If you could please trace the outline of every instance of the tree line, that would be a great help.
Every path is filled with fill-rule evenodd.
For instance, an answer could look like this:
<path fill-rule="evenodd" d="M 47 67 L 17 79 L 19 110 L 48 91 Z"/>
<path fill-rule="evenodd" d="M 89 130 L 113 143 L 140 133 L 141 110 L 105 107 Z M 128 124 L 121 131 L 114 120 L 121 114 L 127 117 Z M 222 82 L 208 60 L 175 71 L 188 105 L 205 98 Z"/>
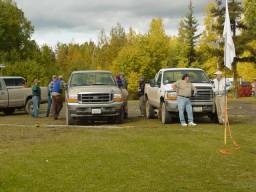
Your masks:
<path fill-rule="evenodd" d="M 87 70 L 94 69 L 111 70 L 116 74 L 122 72 L 129 82 L 129 92 L 136 93 L 139 78 L 143 76 L 147 79 L 153 78 L 154 74 L 161 68 L 166 67 L 199 67 L 204 69 L 211 75 L 218 69 L 223 70 L 224 66 L 224 44 L 222 34 L 225 17 L 225 8 L 221 0 L 216 0 L 209 3 L 205 9 L 205 15 L 204 19 L 203 30 L 198 29 L 199 25 L 198 21 L 194 14 L 194 8 L 192 2 L 189 3 L 187 13 L 180 19 L 178 35 L 174 36 L 169 36 L 166 32 L 162 18 L 153 18 L 150 24 L 149 29 L 146 33 L 137 33 L 132 27 L 126 31 L 119 23 L 113 26 L 109 34 L 101 29 L 97 43 L 92 41 L 86 42 L 80 44 L 74 43 L 58 43 L 56 47 L 52 48 L 47 45 L 39 46 L 31 37 L 34 31 L 33 25 L 24 15 L 23 11 L 19 8 L 13 0 L 0 0 L 0 63 L 4 63 L 7 67 L 2 72 L 7 75 L 20 75 L 26 77 L 29 83 L 35 78 L 40 79 L 43 85 L 47 84 L 53 74 L 62 74 L 66 80 L 73 70 Z M 233 75 L 236 79 L 240 77 L 249 81 L 256 77 L 256 1 L 252 0 L 231 0 L 229 3 L 230 14 L 233 36 L 236 47 L 237 56 L 233 64 L 233 70 L 229 72 L 230 76 Z"/>

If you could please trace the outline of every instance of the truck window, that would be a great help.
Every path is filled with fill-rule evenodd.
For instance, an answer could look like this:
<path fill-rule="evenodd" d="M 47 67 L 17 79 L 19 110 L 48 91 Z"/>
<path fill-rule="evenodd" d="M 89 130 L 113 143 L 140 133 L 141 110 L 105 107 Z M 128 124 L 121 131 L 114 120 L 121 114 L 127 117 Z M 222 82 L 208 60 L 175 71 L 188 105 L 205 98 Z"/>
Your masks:
<path fill-rule="evenodd" d="M 22 78 L 6 78 L 8 79 L 4 79 L 4 81 L 7 87 L 22 86 L 24 86 L 25 80 Z"/>
<path fill-rule="evenodd" d="M 104 72 L 98 73 L 92 72 L 89 72 L 85 73 L 76 73 L 72 75 L 70 83 L 70 86 L 83 86 L 100 85 L 116 85 L 113 77 L 111 73 L 102 73 Z"/>
<path fill-rule="evenodd" d="M 189 74 L 190 78 L 190 81 L 193 83 L 207 83 L 209 82 L 209 78 L 208 77 L 205 73 L 204 71 L 198 70 L 176 70 L 178 71 L 171 70 L 173 71 L 168 71 L 164 72 L 164 76 L 163 80 L 164 84 L 168 84 L 173 83 L 179 80 L 181 80 L 183 75 L 185 74 Z"/>
<path fill-rule="evenodd" d="M 162 72 L 159 72 L 157 79 L 157 81 L 156 81 L 158 85 L 161 85 L 162 79 Z"/>

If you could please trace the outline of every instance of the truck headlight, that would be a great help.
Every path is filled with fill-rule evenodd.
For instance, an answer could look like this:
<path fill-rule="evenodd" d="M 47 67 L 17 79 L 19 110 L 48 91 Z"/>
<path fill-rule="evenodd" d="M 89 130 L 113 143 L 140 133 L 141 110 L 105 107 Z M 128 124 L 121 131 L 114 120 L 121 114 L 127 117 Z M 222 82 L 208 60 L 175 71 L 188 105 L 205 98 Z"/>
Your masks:
<path fill-rule="evenodd" d="M 121 94 L 113 94 L 113 101 L 116 102 L 123 102 L 123 99 Z"/>
<path fill-rule="evenodd" d="M 78 96 L 76 95 L 70 95 L 67 99 L 67 103 L 78 103 Z"/>
<path fill-rule="evenodd" d="M 165 100 L 176 100 L 177 98 L 177 93 L 175 92 L 167 92 L 165 98 Z"/>

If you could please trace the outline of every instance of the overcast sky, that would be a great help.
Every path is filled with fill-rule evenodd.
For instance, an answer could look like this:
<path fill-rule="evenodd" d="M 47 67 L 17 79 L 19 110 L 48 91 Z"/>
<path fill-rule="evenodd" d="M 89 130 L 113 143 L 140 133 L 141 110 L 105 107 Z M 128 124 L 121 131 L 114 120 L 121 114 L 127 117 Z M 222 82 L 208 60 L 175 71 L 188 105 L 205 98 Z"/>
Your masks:
<path fill-rule="evenodd" d="M 18 7 L 24 11 L 26 17 L 31 21 L 35 28 L 35 32 L 32 37 L 40 44 L 46 43 L 52 46 L 56 45 L 57 42 L 66 42 L 64 43 L 74 42 L 83 43 L 81 42 L 92 40 L 96 41 L 100 30 L 103 29 L 108 33 L 110 31 L 111 27 L 119 23 L 127 30 L 130 26 L 138 32 L 147 32 L 151 19 L 155 17 L 162 17 L 164 20 L 165 27 L 168 34 L 171 35 L 177 34 L 178 25 L 180 18 L 186 14 L 188 7 L 189 0 L 16 0 Z M 195 14 L 201 25 L 207 3 L 212 0 L 193 0 L 194 9 Z"/>

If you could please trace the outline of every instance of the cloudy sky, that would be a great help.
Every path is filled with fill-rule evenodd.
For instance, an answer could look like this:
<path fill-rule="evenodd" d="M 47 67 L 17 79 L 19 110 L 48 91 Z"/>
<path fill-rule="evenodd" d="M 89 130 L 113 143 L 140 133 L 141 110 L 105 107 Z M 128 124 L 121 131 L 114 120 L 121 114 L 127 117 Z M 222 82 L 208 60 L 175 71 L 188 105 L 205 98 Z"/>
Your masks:
<path fill-rule="evenodd" d="M 149 26 L 150 20 L 155 17 L 162 17 L 168 34 L 172 35 L 177 34 L 178 25 L 180 18 L 184 16 L 188 8 L 189 0 L 16 0 L 18 7 L 24 11 L 26 17 L 31 20 L 36 29 L 33 38 L 40 44 L 46 43 L 52 46 L 56 45 L 57 42 L 76 42 L 81 43 L 85 41 L 92 40 L 96 41 L 100 30 L 103 29 L 108 33 L 113 25 L 119 23 L 127 30 L 130 26 L 138 32 L 146 32 Z M 210 0 L 193 0 L 193 4 L 195 8 L 195 14 L 201 25 L 205 12 L 205 7 Z"/>

